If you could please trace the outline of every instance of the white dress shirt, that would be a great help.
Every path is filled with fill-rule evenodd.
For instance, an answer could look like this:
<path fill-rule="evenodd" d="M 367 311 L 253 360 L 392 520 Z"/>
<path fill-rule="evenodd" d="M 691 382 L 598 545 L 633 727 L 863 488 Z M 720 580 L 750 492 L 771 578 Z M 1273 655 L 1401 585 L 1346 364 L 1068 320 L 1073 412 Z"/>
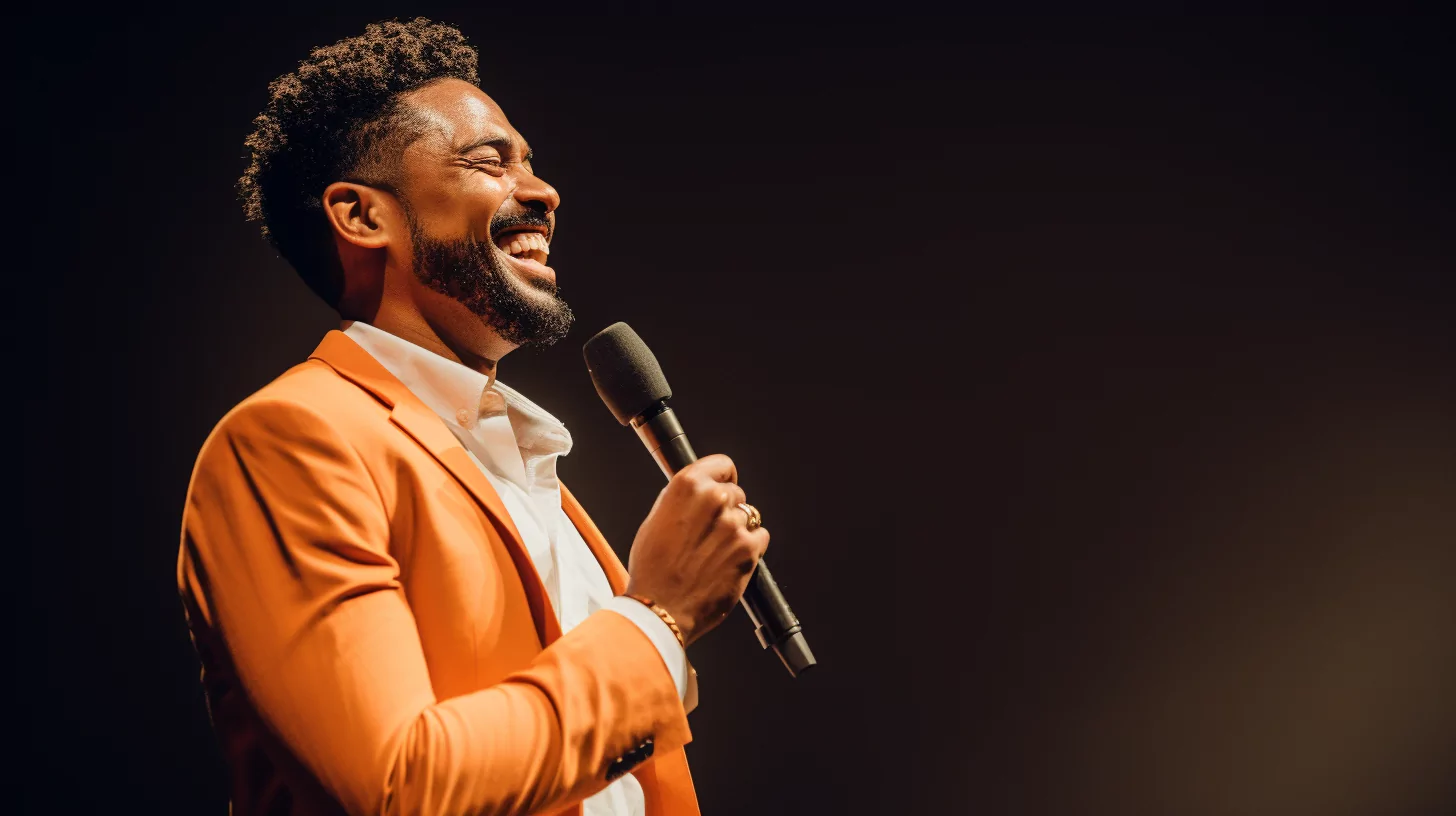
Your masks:
<path fill-rule="evenodd" d="M 670 628 L 646 606 L 625 597 L 614 597 L 604 571 L 562 507 L 556 467 L 558 457 L 571 451 L 571 435 L 559 420 L 495 379 L 365 323 L 345 320 L 343 330 L 445 422 L 498 493 L 520 535 L 545 588 L 564 634 L 598 611 L 621 614 L 638 626 L 655 644 L 682 697 L 688 696 L 690 676 L 686 655 Z M 641 785 L 632 774 L 626 774 L 583 802 L 585 816 L 645 816 L 645 804 Z"/>

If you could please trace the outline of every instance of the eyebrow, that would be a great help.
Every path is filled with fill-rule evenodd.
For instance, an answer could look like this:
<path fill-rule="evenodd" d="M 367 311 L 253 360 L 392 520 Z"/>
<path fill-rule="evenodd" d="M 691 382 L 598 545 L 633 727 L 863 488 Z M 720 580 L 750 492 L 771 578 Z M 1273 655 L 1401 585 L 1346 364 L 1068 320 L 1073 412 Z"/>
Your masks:
<path fill-rule="evenodd" d="M 502 153 L 508 153 L 514 142 L 508 137 L 502 134 L 498 134 L 479 139 L 462 147 L 457 150 L 457 155 L 464 155 L 478 148 L 488 146 L 494 147 Z M 525 155 L 528 160 L 532 157 L 533 153 L 529 146 L 525 146 Z"/>

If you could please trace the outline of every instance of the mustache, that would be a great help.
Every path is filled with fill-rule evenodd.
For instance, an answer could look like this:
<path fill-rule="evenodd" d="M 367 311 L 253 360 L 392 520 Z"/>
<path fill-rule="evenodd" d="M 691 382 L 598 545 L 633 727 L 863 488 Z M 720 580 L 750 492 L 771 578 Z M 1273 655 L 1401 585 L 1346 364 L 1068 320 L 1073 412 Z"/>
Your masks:
<path fill-rule="evenodd" d="M 541 227 L 547 231 L 547 240 L 551 238 L 554 231 L 552 223 L 547 214 L 531 209 L 527 209 L 519 212 L 499 215 L 491 220 L 490 229 L 492 238 L 505 230 L 520 227 Z"/>

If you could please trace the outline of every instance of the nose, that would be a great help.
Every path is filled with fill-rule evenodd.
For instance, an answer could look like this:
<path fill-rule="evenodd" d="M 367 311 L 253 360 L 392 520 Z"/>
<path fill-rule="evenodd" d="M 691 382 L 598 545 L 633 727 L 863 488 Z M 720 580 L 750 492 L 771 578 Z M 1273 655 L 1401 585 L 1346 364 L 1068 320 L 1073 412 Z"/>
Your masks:
<path fill-rule="evenodd" d="M 546 214 L 552 213 L 560 205 L 560 197 L 555 188 L 530 172 L 522 170 L 519 174 L 517 184 L 514 191 L 514 198 L 526 208 L 540 211 L 544 210 Z"/>

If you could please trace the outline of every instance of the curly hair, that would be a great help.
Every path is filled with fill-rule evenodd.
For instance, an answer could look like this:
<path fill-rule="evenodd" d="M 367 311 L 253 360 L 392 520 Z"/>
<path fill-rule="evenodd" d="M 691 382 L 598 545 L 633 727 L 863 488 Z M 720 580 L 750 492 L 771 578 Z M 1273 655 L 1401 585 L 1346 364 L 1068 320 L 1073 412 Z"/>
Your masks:
<path fill-rule="evenodd" d="M 403 94 L 440 79 L 457 78 L 478 86 L 477 54 L 458 29 L 419 17 L 409 22 L 389 21 L 367 25 L 364 33 L 312 51 L 295 71 L 276 79 L 269 85 L 270 98 L 245 142 L 252 158 L 238 185 L 248 219 L 262 222 L 263 234 L 316 294 L 335 306 L 341 290 L 341 275 L 320 199 L 324 188 L 336 181 L 350 181 L 392 189 L 403 149 L 423 132 L 423 123 L 400 101 Z"/>

